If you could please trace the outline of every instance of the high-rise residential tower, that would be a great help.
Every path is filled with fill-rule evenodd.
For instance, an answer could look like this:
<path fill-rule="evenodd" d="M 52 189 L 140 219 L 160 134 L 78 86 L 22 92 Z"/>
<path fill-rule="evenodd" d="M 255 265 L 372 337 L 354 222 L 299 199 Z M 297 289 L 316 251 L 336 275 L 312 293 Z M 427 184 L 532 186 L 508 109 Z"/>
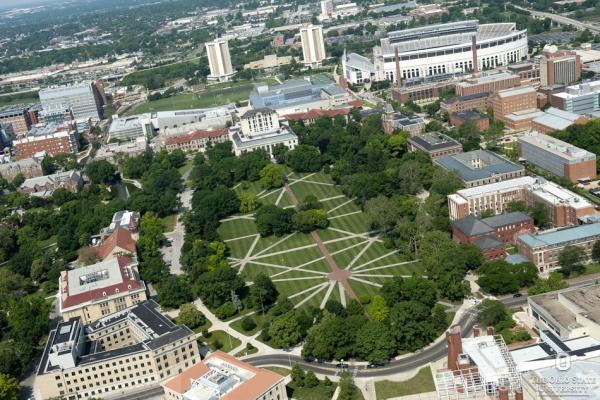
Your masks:
<path fill-rule="evenodd" d="M 228 43 L 227 39 L 217 39 L 213 41 L 205 44 L 210 68 L 210 75 L 208 76 L 208 80 L 217 81 L 228 81 L 234 76 L 236 72 L 232 67 Z"/>
<path fill-rule="evenodd" d="M 300 32 L 303 54 L 303 63 L 308 66 L 318 66 L 326 56 L 325 53 L 325 48 L 322 27 L 315 25 L 309 25 L 300 28 Z"/>

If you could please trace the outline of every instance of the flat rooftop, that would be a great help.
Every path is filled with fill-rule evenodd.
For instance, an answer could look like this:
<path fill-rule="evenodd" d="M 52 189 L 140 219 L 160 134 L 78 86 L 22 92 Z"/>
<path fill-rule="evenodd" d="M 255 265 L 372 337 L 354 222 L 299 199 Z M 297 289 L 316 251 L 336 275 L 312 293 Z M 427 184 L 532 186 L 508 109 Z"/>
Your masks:
<path fill-rule="evenodd" d="M 228 354 L 218 351 L 211 354 L 201 362 L 184 371 L 180 374 L 163 383 L 164 387 L 181 395 L 188 400 L 224 399 L 231 400 L 242 400 L 258 398 L 285 378 L 269 370 L 258 368 L 239 360 Z"/>
<path fill-rule="evenodd" d="M 524 167 L 501 157 L 490 151 L 484 150 L 475 150 L 469 152 L 448 156 L 435 160 L 434 162 L 444 168 L 450 170 L 455 170 L 460 176 L 466 182 L 489 178 L 497 175 L 518 172 L 522 172 Z"/>
<path fill-rule="evenodd" d="M 479 76 L 472 77 L 464 81 L 457 83 L 457 86 L 466 87 L 474 85 L 484 84 L 501 81 L 512 79 L 520 79 L 519 75 L 518 75 L 504 71 L 499 72 L 491 73 L 484 73 Z"/>
<path fill-rule="evenodd" d="M 536 93 L 536 91 L 533 87 L 529 86 L 521 86 L 523 87 L 518 87 L 509 89 L 501 90 L 497 92 L 497 95 L 502 98 L 507 97 L 526 95 L 527 94 Z"/>
<path fill-rule="evenodd" d="M 428 151 L 435 151 L 458 146 L 462 147 L 462 145 L 455 140 L 444 134 L 437 132 L 432 132 L 407 138 L 408 141 Z"/>
<path fill-rule="evenodd" d="M 575 209 L 581 209 L 591 207 L 594 205 L 583 197 L 571 191 L 570 191 L 555 183 L 547 180 L 541 177 L 537 177 L 534 183 L 528 186 L 528 190 L 548 203 L 557 206 L 561 204 L 566 204 Z"/>
<path fill-rule="evenodd" d="M 469 198 L 483 195 L 489 193 L 502 192 L 516 190 L 535 183 L 536 178 L 529 176 L 525 176 L 512 179 L 471 188 L 462 189 L 457 191 L 457 194 L 465 198 Z"/>
<path fill-rule="evenodd" d="M 572 145 L 568 143 L 544 134 L 535 132 L 529 132 L 518 138 L 518 143 L 526 143 L 553 154 L 568 162 L 579 162 L 592 160 L 596 160 L 596 155 L 584 149 Z"/>
<path fill-rule="evenodd" d="M 521 241 L 531 248 L 537 248 L 547 246 L 553 246 L 562 245 L 571 242 L 575 243 L 580 241 L 589 240 L 595 237 L 600 237 L 600 223 L 581 225 L 574 227 L 556 230 L 551 232 L 546 232 L 535 234 L 528 234 L 519 236 L 519 240 Z"/>

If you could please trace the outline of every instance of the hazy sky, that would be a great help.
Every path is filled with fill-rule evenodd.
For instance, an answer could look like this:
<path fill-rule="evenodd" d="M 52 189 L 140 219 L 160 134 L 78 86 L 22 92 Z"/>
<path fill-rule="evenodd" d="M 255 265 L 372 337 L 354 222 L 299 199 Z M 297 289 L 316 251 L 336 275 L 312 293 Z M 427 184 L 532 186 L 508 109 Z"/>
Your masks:
<path fill-rule="evenodd" d="M 55 2 L 58 0 L 0 0 L 0 9 L 20 8 L 49 3 Z"/>

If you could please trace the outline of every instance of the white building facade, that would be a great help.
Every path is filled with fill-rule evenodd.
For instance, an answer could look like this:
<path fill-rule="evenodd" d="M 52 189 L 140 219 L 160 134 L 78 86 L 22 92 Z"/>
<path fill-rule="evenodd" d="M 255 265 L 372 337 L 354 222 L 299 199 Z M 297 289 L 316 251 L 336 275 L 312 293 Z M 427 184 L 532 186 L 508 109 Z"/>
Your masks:
<path fill-rule="evenodd" d="M 210 74 L 207 78 L 213 81 L 228 81 L 234 76 L 236 71 L 232 67 L 229 49 L 227 40 L 223 39 L 218 39 L 207 43 L 205 45 L 209 62 Z"/>
<path fill-rule="evenodd" d="M 303 55 L 303 63 L 308 66 L 317 66 L 326 58 L 322 27 L 315 25 L 300 27 L 300 32 Z"/>
<path fill-rule="evenodd" d="M 388 37 L 381 39 L 381 44 L 373 49 L 373 61 L 371 65 L 362 58 L 349 55 L 344 62 L 344 75 L 352 84 L 359 84 L 358 80 L 374 73 L 373 80 L 378 81 L 385 80 L 396 81 L 396 70 L 399 66 L 401 79 L 421 79 L 439 76 L 465 73 L 473 70 L 473 59 L 477 59 L 478 70 L 508 65 L 526 59 L 528 54 L 527 30 L 516 30 L 516 23 L 479 24 L 478 20 L 471 20 L 423 27 L 387 33 Z M 476 47 L 475 53 L 472 45 L 473 37 L 475 37 Z M 398 55 L 398 66 L 396 64 L 396 51 Z"/>

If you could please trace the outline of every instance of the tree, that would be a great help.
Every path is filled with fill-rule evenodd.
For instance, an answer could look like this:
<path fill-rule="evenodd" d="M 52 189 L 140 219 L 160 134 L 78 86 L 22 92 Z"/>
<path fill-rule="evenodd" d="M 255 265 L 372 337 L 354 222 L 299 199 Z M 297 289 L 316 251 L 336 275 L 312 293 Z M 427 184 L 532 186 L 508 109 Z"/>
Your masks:
<path fill-rule="evenodd" d="M 180 307 L 180 311 L 177 319 L 177 323 L 185 325 L 191 329 L 194 329 L 205 324 L 206 320 L 205 316 L 199 311 L 193 303 L 187 303 L 189 304 L 184 304 Z"/>
<path fill-rule="evenodd" d="M 440 304 L 437 304 L 433 307 L 431 317 L 432 315 L 432 322 L 434 327 L 436 331 L 441 332 L 447 328 L 448 324 L 448 315 L 444 306 Z"/>
<path fill-rule="evenodd" d="M 244 283 L 235 270 L 229 267 L 219 267 L 212 271 L 207 271 L 201 275 L 195 284 L 197 292 L 205 304 L 209 307 L 215 308 L 221 305 L 231 298 L 231 293 L 239 290 L 244 287 Z"/>
<path fill-rule="evenodd" d="M 283 166 L 278 164 L 267 164 L 260 172 L 260 183 L 263 188 L 268 189 L 272 189 L 281 187 L 284 184 L 285 170 Z"/>
<path fill-rule="evenodd" d="M 250 286 L 248 300 L 252 307 L 264 313 L 265 309 L 270 307 L 276 301 L 279 294 L 270 277 L 260 272 L 255 278 L 252 285 Z"/>
<path fill-rule="evenodd" d="M 384 234 L 388 233 L 393 230 L 402 214 L 402 211 L 396 202 L 383 195 L 376 196 L 378 197 L 367 200 L 364 207 L 364 211 L 372 229 L 382 230 Z"/>
<path fill-rule="evenodd" d="M 600 240 L 597 240 L 594 244 L 592 250 L 591 257 L 594 262 L 600 262 Z"/>
<path fill-rule="evenodd" d="M 289 152 L 289 148 L 283 144 L 279 143 L 273 147 L 272 152 L 274 158 L 278 164 L 285 164 L 288 152 Z"/>
<path fill-rule="evenodd" d="M 463 187 L 463 183 L 460 177 L 456 171 L 452 170 L 448 170 L 441 168 L 436 168 L 433 174 L 430 190 L 444 196 L 454 193 L 459 189 Z"/>
<path fill-rule="evenodd" d="M 252 318 L 248 316 L 246 317 L 244 317 L 241 321 L 241 326 L 243 330 L 247 332 L 252 330 L 257 327 L 256 323 L 253 318 Z"/>
<path fill-rule="evenodd" d="M 0 374 L 0 400 L 17 400 L 19 392 L 19 384 L 15 377 L 5 374 Z"/>
<path fill-rule="evenodd" d="M 577 246 L 567 246 L 559 253 L 558 260 L 559 264 L 561 267 L 560 272 L 566 276 L 570 276 L 574 273 L 583 271 L 583 263 L 586 257 L 585 253 L 583 249 Z"/>
<path fill-rule="evenodd" d="M 513 293 L 519 291 L 519 285 L 517 281 L 516 276 L 512 273 L 510 264 L 503 260 L 495 260 L 484 264 L 478 271 L 479 275 L 477 282 L 478 285 L 485 291 L 492 294 L 500 294 Z"/>
<path fill-rule="evenodd" d="M 171 308 L 176 308 L 192 300 L 193 296 L 189 286 L 183 277 L 179 277 L 175 275 L 170 275 L 165 279 L 161 280 L 157 285 L 157 295 L 156 297 L 157 301 L 161 306 Z"/>
<path fill-rule="evenodd" d="M 532 287 L 528 291 L 529 296 L 533 295 L 540 294 L 563 289 L 568 287 L 568 283 L 564 279 L 563 275 L 557 272 L 551 272 L 547 279 L 538 279 Z"/>
<path fill-rule="evenodd" d="M 355 399 L 358 395 L 358 389 L 354 384 L 350 375 L 348 371 L 343 371 L 340 376 L 340 385 L 339 383 L 340 390 L 338 400 L 351 400 Z"/>
<path fill-rule="evenodd" d="M 327 211 L 324 209 L 310 209 L 312 210 L 300 211 L 295 213 L 292 217 L 292 221 L 295 228 L 301 232 L 307 233 L 316 229 L 326 229 L 329 223 L 327 216 Z"/>
<path fill-rule="evenodd" d="M 288 348 L 299 343 L 302 339 L 303 336 L 301 327 L 296 317 L 295 312 L 292 311 L 282 315 L 272 321 L 268 331 L 271 338 L 271 343 L 278 348 Z"/>
<path fill-rule="evenodd" d="M 459 244 L 460 250 L 464 260 L 466 268 L 470 270 L 476 270 L 485 262 L 485 258 L 479 247 L 473 244 Z"/>
<path fill-rule="evenodd" d="M 304 379 L 304 386 L 308 388 L 312 388 L 317 386 L 319 385 L 319 381 L 313 371 L 308 371 L 305 376 Z"/>
<path fill-rule="evenodd" d="M 86 167 L 85 172 L 92 183 L 97 184 L 103 184 L 108 185 L 114 183 L 116 179 L 116 167 L 109 162 L 105 160 L 98 160 L 90 162 Z"/>
<path fill-rule="evenodd" d="M 528 208 L 528 213 L 534 220 L 534 224 L 538 227 L 545 227 L 550 225 L 550 219 L 548 209 L 541 203 L 536 203 Z"/>
<path fill-rule="evenodd" d="M 402 301 L 397 303 L 391 308 L 389 317 L 390 325 L 393 327 L 392 332 L 399 350 L 404 351 L 413 351 L 423 347 L 432 341 L 435 337 L 436 333 L 433 328 L 433 324 L 431 318 L 431 308 L 422 303 L 414 300 Z"/>
<path fill-rule="evenodd" d="M 259 207 L 259 203 L 258 198 L 254 193 L 244 192 L 239 195 L 240 206 L 239 207 L 239 211 L 244 214 L 251 213 Z"/>
<path fill-rule="evenodd" d="M 284 234 L 292 232 L 294 228 L 294 225 L 292 219 L 295 212 L 293 209 L 283 209 L 274 205 L 265 205 L 260 207 L 256 213 L 255 221 L 258 232 L 264 237 L 273 234 L 280 236 Z"/>
<path fill-rule="evenodd" d="M 386 302 L 385 298 L 379 295 L 374 295 L 369 306 L 369 313 L 372 319 L 379 322 L 383 322 L 386 321 L 389 315 L 389 309 Z"/>
<path fill-rule="evenodd" d="M 506 209 L 507 212 L 515 212 L 519 211 L 521 212 L 525 212 L 527 211 L 527 207 L 524 201 L 513 201 L 508 203 Z"/>
<path fill-rule="evenodd" d="M 480 325 L 485 326 L 495 326 L 506 319 L 508 315 L 507 311 L 503 303 L 497 300 L 485 299 L 477 306 L 478 313 L 477 316 L 477 320 Z"/>
<path fill-rule="evenodd" d="M 296 363 L 292 366 L 291 375 L 292 382 L 297 386 L 300 387 L 304 386 L 304 382 L 305 374 L 301 367 Z"/>
<path fill-rule="evenodd" d="M 321 155 L 318 148 L 308 145 L 302 144 L 287 153 L 287 165 L 292 168 L 296 172 L 318 172 L 321 168 Z"/>
<path fill-rule="evenodd" d="M 388 360 L 394 353 L 396 347 L 394 339 L 391 335 L 390 330 L 386 325 L 381 322 L 375 321 L 369 321 L 358 330 L 356 337 L 356 353 L 361 359 L 373 362 Z"/>

